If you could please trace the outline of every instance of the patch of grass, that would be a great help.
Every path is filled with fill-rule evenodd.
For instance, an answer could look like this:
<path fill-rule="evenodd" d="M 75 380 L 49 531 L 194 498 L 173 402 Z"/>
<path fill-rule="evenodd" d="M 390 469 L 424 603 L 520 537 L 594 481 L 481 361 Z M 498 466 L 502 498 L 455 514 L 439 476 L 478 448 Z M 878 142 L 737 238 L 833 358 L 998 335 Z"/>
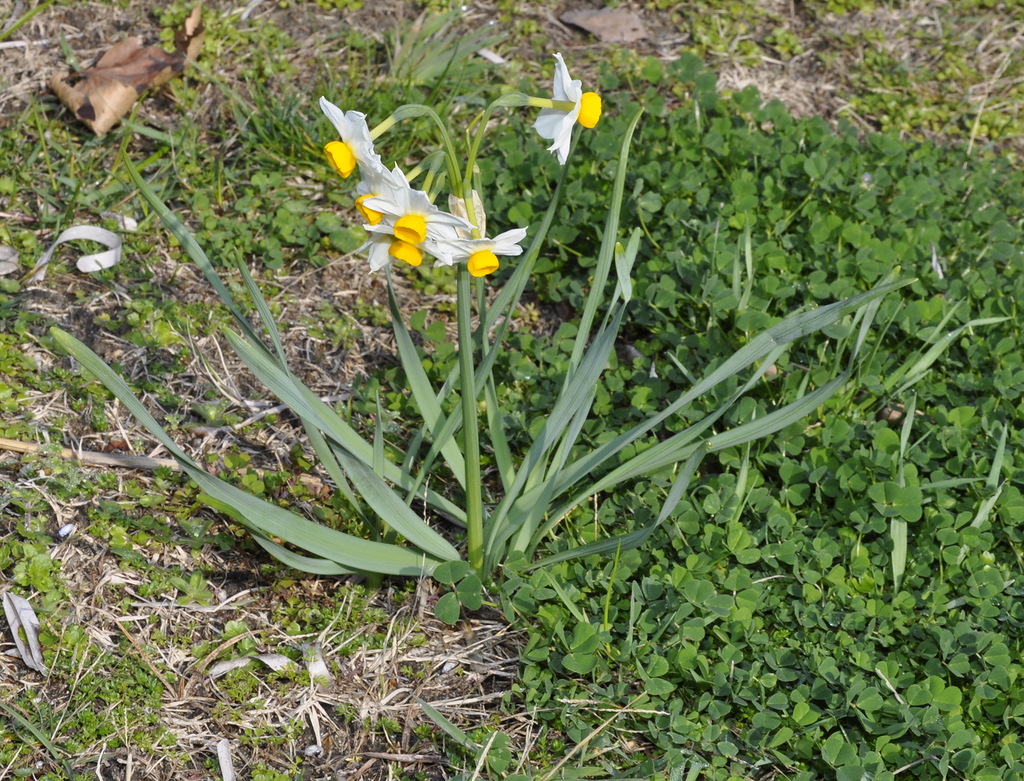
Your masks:
<path fill-rule="evenodd" d="M 917 136 L 928 133 L 973 140 L 977 138 L 998 141 L 1020 137 L 1024 131 L 1020 110 L 1024 95 L 1020 82 L 1021 64 L 1015 53 L 1024 18 L 1018 9 L 1009 12 L 1013 18 L 997 21 L 979 20 L 976 9 L 963 5 L 936 25 L 910 11 L 894 19 L 884 16 L 855 17 L 838 32 L 828 37 L 829 47 L 820 54 L 824 63 L 844 64 L 844 92 L 849 93 L 849 113 L 869 121 L 882 130 L 894 130 Z"/>
<path fill-rule="evenodd" d="M 641 777 L 674 777 L 697 749 L 707 778 L 748 777 L 765 762 L 789 778 L 931 777 L 946 766 L 972 777 L 1012 780 L 1024 770 L 1018 745 L 1021 609 L 1017 584 L 1024 566 L 1024 545 L 1016 526 L 1024 507 L 1000 439 L 1005 424 L 1015 444 L 1024 368 L 1007 350 L 1021 338 L 1016 313 L 1024 264 L 1019 212 L 1024 177 L 996 156 L 872 135 L 862 142 L 850 128 L 835 134 L 818 120 L 797 122 L 748 91 L 724 100 L 682 61 L 677 82 L 692 90 L 694 102 L 641 129 L 632 182 L 634 215 L 649 239 L 637 264 L 632 340 L 626 358 L 610 371 L 601 424 L 590 433 L 595 441 L 640 418 L 751 332 L 798 305 L 850 294 L 897 266 L 919 279 L 899 300 L 882 304 L 881 328 L 852 388 L 825 404 L 817 421 L 788 428 L 770 442 L 723 454 L 663 532 L 643 550 L 509 577 L 502 594 L 509 620 L 535 622 L 511 698 L 577 743 L 604 718 L 578 702 L 623 708 L 611 733 L 594 739 L 613 754 L 635 733 L 648 736 L 657 758 L 631 771 Z M 568 189 L 560 220 L 562 244 L 552 250 L 538 297 L 577 308 L 591 252 L 586 226 L 598 220 L 603 192 L 594 186 Z M 778 364 L 779 374 L 729 416 L 728 426 L 764 415 L 778 400 L 822 382 L 847 331 L 841 327 L 803 344 Z M 603 497 L 575 517 L 580 539 L 642 527 L 673 478 L 668 471 L 639 480 L 631 492 Z M 523 435 L 529 437 L 530 399 L 544 395 L 545 353 L 562 338 L 562 329 L 546 340 L 523 335 L 511 374 L 528 380 L 502 389 L 523 407 Z M 511 140 L 502 166 L 488 171 L 508 210 L 527 210 L 517 177 L 543 163 L 541 150 L 513 153 Z M 605 169 L 606 143 L 620 131 L 613 116 L 575 161 L 579 181 Z M 894 572 L 895 525 L 910 523 L 905 571 Z M 908 410 L 906 423 L 877 417 L 885 406 Z M 952 341 L 939 340 L 954 323 L 965 326 Z"/>
<path fill-rule="evenodd" d="M 29 735 L 5 756 L 0 755 L 6 766 L 16 771 L 55 771 L 46 778 L 66 778 L 57 771 L 63 756 L 74 757 L 73 765 L 84 766 L 83 758 L 129 745 L 144 751 L 150 751 L 165 738 L 160 713 L 164 684 L 136 654 L 123 648 L 116 654 L 98 647 L 81 627 L 73 626 L 65 629 L 60 637 L 42 638 L 44 643 L 54 647 L 47 655 L 47 661 L 56 680 L 64 681 L 42 699 L 26 692 L 11 702 L 12 707 L 48 738 L 50 743 L 58 748 L 59 756 L 53 757 Z"/>
<path fill-rule="evenodd" d="M 586 433 L 594 443 L 658 406 L 659 400 L 781 313 L 860 290 L 897 264 L 919 280 L 902 303 L 885 303 L 880 332 L 849 391 L 829 402 L 811 428 L 792 427 L 758 448 L 723 453 L 650 549 L 537 573 L 510 573 L 500 596 L 508 618 L 530 633 L 508 712 L 533 716 L 546 730 L 530 747 L 489 713 L 454 714 L 478 746 L 492 740 L 491 777 L 522 771 L 543 776 L 585 740 L 571 766 L 646 777 L 752 778 L 760 771 L 787 778 L 931 778 L 943 773 L 1010 781 L 1022 773 L 1020 674 L 1024 500 L 1016 486 L 1024 368 L 1020 360 L 1021 176 L 981 142 L 1020 134 L 1018 61 L 999 72 L 997 49 L 976 60 L 961 22 L 989 5 L 980 1 L 942 28 L 836 33 L 828 40 L 848 69 L 850 104 L 866 123 L 910 135 L 925 129 L 977 141 L 972 153 L 793 118 L 749 92 L 719 96 L 713 76 L 687 57 L 672 66 L 625 51 L 600 52 L 609 114 L 579 145 L 565 203 L 499 389 L 525 442 L 550 386 L 592 263 L 594 238 L 627 105 L 645 103 L 626 221 L 645 230 L 632 322 L 597 403 L 602 421 Z M 54 671 L 45 687 L 3 696 L 55 746 L 56 754 L 17 724 L 0 728 L 0 768 L 62 779 L 64 758 L 85 773 L 103 754 L 171 757 L 181 768 L 217 765 L 170 730 L 161 678 L 218 691 L 217 726 L 245 750 L 237 761 L 252 778 L 290 778 L 304 771 L 294 757 L 305 722 L 274 715 L 293 713 L 309 679 L 246 667 L 211 685 L 196 663 L 283 649 L 327 631 L 331 670 L 368 701 L 432 683 L 435 701 L 499 685 L 469 667 L 439 678 L 447 657 L 419 610 L 412 583 L 375 595 L 358 587 L 301 577 L 270 564 L 218 521 L 198 512 L 195 493 L 169 472 L 133 479 L 74 466 L 49 451 L 0 466 L 11 484 L 0 489 L 0 571 L 35 604 L 46 629 L 43 648 Z M 25 272 L 59 230 L 108 210 L 132 213 L 115 152 L 140 160 L 223 269 L 239 259 L 255 269 L 302 356 L 326 396 L 355 385 L 354 415 L 374 414 L 377 388 L 388 413 L 405 413 L 404 380 L 376 332 L 390 321 L 378 288 L 338 268 L 361 241 L 346 184 L 336 184 L 319 151 L 333 130 L 314 108 L 317 95 L 339 96 L 379 120 L 409 97 L 427 99 L 437 85 L 388 80 L 388 48 L 373 36 L 340 26 L 319 41 L 332 55 L 297 78 L 290 32 L 269 16 L 245 23 L 209 13 L 206 63 L 136 116 L 101 142 L 68 122 L 51 98 L 29 103 L 0 130 L 0 207 L 33 220 L 0 223 L 0 243 L 17 248 Z M 306 456 L 290 448 L 288 419 L 268 417 L 235 431 L 250 409 L 215 401 L 217 383 L 230 383 L 239 401 L 261 398 L 237 367 L 219 365 L 214 335 L 226 317 L 204 297 L 150 217 L 136 212 L 141 231 L 126 238 L 126 261 L 89 279 L 70 273 L 71 248 L 59 252 L 45 285 L 28 289 L 9 279 L 0 287 L 0 434 L 24 440 L 122 436 L 109 395 L 52 354 L 42 332 L 54 318 L 92 337 L 191 445 L 241 482 L 344 527 L 352 513 L 288 482 Z M 517 116 L 482 163 L 493 224 L 529 222 L 546 203 L 551 157 Z M 792 22 L 736 1 L 727 13 L 697 13 L 688 27 L 702 52 L 796 57 L 805 38 Z M 725 422 L 739 424 L 816 385 L 834 364 L 843 326 L 781 359 L 775 376 Z M 578 541 L 641 523 L 671 482 L 666 472 L 579 510 L 567 532 Z M 388 747 L 404 738 L 407 702 L 365 716 L 353 702 L 329 702 L 326 712 Z M 444 330 L 451 313 L 442 300 L 415 323 L 433 378 L 447 377 L 453 355 Z M 541 51 L 547 4 L 502 3 L 503 26 Z M 422 722 L 409 732 L 428 751 L 443 751 L 469 775 L 479 756 Z M 479 82 L 475 79 L 460 85 L 446 109 L 457 123 L 473 114 Z M 893 518 L 907 521 L 907 561 L 898 586 L 893 573 Z M 409 279 L 427 297 L 451 292 L 451 276 L 425 269 Z M 872 10 L 866 1 L 808 5 L 812 15 Z M 236 612 L 188 612 L 247 590 Z M 70 611 L 90 601 L 127 621 Z M 910 370 L 959 328 L 920 377 Z M 158 17 L 171 25 L 189 10 L 178 2 Z M 79 530 L 59 545 L 56 530 L 70 519 Z M 246 709 L 254 696 L 268 707 L 257 720 Z M 107 569 L 82 574 L 81 562 L 96 560 Z M 899 33 L 914 56 L 890 44 Z"/>

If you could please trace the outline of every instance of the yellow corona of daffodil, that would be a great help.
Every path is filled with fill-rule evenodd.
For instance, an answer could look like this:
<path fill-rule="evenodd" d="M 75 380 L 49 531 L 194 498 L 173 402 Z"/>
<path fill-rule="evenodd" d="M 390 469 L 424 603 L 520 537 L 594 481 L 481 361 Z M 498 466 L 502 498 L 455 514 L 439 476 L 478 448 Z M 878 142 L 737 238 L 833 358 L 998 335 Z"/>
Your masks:
<path fill-rule="evenodd" d="M 476 277 L 483 277 L 497 270 L 499 266 L 498 256 L 517 256 L 522 254 L 521 242 L 525 239 L 528 231 L 524 228 L 517 228 L 505 232 L 491 239 L 484 238 L 480 239 L 461 238 L 439 240 L 438 245 L 451 263 L 465 262 L 471 274 Z M 443 264 L 448 262 L 439 259 Z"/>
<path fill-rule="evenodd" d="M 543 107 L 533 127 L 542 138 L 554 141 L 548 150 L 556 154 L 560 163 L 564 165 L 567 160 L 573 127 L 576 122 L 589 129 L 594 127 L 600 119 L 602 108 L 601 96 L 594 92 L 582 92 L 581 81 L 571 79 L 568 70 L 560 53 L 555 53 L 556 63 L 553 85 L 553 107 Z"/>
<path fill-rule="evenodd" d="M 342 112 L 338 107 L 321 96 L 320 107 L 332 123 L 340 136 L 340 140 L 330 142 L 323 148 L 333 167 L 346 179 L 359 167 L 363 173 L 384 168 L 374 148 L 369 129 L 363 113 L 355 111 Z"/>
<path fill-rule="evenodd" d="M 367 246 L 371 270 L 380 270 L 394 258 L 416 266 L 421 265 L 424 251 L 431 254 L 444 264 L 451 265 L 444 242 L 472 229 L 471 224 L 466 220 L 443 211 L 433 204 L 426 193 L 411 187 L 397 166 L 385 176 L 368 177 L 364 183 L 375 190 L 358 199 L 357 207 L 369 223 L 363 227 L 372 234 Z"/>

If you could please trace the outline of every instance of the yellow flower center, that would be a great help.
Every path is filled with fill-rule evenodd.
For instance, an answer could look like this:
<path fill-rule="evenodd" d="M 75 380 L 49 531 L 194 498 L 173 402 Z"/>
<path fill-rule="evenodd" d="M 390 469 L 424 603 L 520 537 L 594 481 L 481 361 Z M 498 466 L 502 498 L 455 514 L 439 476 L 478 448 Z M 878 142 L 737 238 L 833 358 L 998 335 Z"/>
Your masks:
<path fill-rule="evenodd" d="M 586 92 L 581 96 L 580 109 L 578 120 L 579 124 L 589 129 L 594 127 L 600 119 L 602 110 L 602 102 L 600 96 L 594 92 Z"/>
<path fill-rule="evenodd" d="M 376 225 L 383 219 L 383 213 L 372 209 L 363 204 L 366 199 L 374 197 L 373 193 L 357 197 L 355 204 L 357 209 L 363 216 L 370 225 Z"/>
<path fill-rule="evenodd" d="M 470 256 L 467 262 L 468 269 L 472 276 L 478 277 L 482 277 L 492 273 L 498 269 L 499 263 L 497 256 L 491 250 L 481 250 Z"/>
<path fill-rule="evenodd" d="M 423 256 L 419 248 L 408 242 L 401 240 L 397 240 L 391 244 L 389 251 L 389 255 L 394 258 L 405 262 L 415 267 L 421 265 Z"/>
<path fill-rule="evenodd" d="M 412 214 L 407 214 L 396 221 L 393 232 L 397 239 L 413 244 L 420 244 L 426 237 L 426 222 L 423 216 Z"/>
<path fill-rule="evenodd" d="M 356 167 L 356 158 L 350 147 L 346 144 L 340 141 L 332 141 L 325 146 L 324 150 L 332 166 L 345 178 L 352 174 Z"/>

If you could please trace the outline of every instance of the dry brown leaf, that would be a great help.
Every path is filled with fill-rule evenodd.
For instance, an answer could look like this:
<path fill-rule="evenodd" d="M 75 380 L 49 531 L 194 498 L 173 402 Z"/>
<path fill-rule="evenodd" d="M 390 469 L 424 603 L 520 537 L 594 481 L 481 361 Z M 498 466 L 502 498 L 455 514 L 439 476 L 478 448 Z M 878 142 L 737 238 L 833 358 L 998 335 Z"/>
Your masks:
<path fill-rule="evenodd" d="M 175 76 L 182 73 L 188 61 L 195 60 L 202 46 L 204 34 L 200 6 L 196 7 L 175 34 L 175 52 L 169 53 L 157 46 L 144 46 L 139 37 L 130 37 L 114 45 L 93 65 L 81 71 L 63 76 L 55 75 L 50 82 L 51 87 L 65 105 L 98 136 L 107 132 L 126 113 L 145 90 L 161 86 Z"/>
<path fill-rule="evenodd" d="M 605 8 L 596 10 L 569 11 L 560 16 L 561 21 L 581 28 L 604 42 L 632 42 L 650 37 L 642 20 L 637 14 L 627 10 Z"/>

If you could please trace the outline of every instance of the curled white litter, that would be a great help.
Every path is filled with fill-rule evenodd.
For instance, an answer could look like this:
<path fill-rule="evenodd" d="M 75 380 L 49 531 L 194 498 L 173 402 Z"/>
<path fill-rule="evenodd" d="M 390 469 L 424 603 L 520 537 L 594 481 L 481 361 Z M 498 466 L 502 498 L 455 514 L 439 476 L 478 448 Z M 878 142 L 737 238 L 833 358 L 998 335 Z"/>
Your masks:
<path fill-rule="evenodd" d="M 252 660 L 258 660 L 275 671 L 279 671 L 295 667 L 295 662 L 286 656 L 279 654 L 255 654 L 257 655 L 246 656 L 225 660 L 217 663 L 210 668 L 209 675 L 213 678 L 219 677 L 235 669 L 246 666 Z"/>
<path fill-rule="evenodd" d="M 102 270 L 115 265 L 120 259 L 123 242 L 117 234 L 99 227 L 81 225 L 65 229 L 47 250 L 27 277 L 28 281 L 39 282 L 44 279 L 48 265 L 56 248 L 63 243 L 74 240 L 87 240 L 97 242 L 109 248 L 105 251 L 80 257 L 76 264 L 79 270 L 86 273 Z"/>
<path fill-rule="evenodd" d="M 334 680 L 322 656 L 322 648 L 320 642 L 315 642 L 311 644 L 304 644 L 301 646 L 303 653 L 305 662 L 312 682 L 316 682 L 322 685 L 332 685 Z"/>
<path fill-rule="evenodd" d="M 135 232 L 138 228 L 138 224 L 136 220 L 132 218 L 113 211 L 105 211 L 100 213 L 100 217 L 116 221 L 121 229 L 130 232 Z"/>
<path fill-rule="evenodd" d="M 14 272 L 18 270 L 18 252 L 12 247 L 4 246 L 0 246 L 0 275 L 6 275 Z"/>
<path fill-rule="evenodd" d="M 42 651 L 38 638 L 40 626 L 38 619 L 30 603 L 22 597 L 6 591 L 3 595 L 3 605 L 8 624 L 18 652 L 25 665 L 47 676 L 48 672 L 43 660 Z"/>
<path fill-rule="evenodd" d="M 230 750 L 230 741 L 225 738 L 217 742 L 217 751 L 218 761 L 222 777 L 222 781 L 235 781 L 236 778 Z"/>
<path fill-rule="evenodd" d="M 475 53 L 479 56 L 493 64 L 501 65 L 508 63 L 505 59 L 490 49 L 480 49 Z"/>
<path fill-rule="evenodd" d="M 933 241 L 930 246 L 931 250 L 931 260 L 932 268 L 939 280 L 944 279 L 944 272 L 942 264 L 939 257 L 938 257 L 935 245 Z"/>

